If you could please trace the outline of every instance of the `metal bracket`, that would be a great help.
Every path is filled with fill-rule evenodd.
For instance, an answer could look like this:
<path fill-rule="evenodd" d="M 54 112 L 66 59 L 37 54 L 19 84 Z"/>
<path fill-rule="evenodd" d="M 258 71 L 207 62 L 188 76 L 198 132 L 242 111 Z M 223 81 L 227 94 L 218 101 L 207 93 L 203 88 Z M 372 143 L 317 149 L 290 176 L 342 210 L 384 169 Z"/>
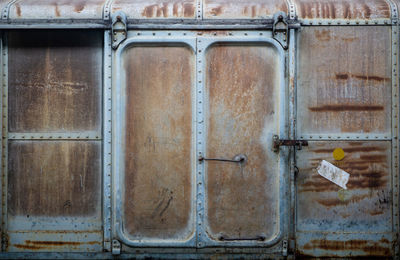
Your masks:
<path fill-rule="evenodd" d="M 282 256 L 284 256 L 284 257 L 288 256 L 288 242 L 287 240 L 283 240 L 282 243 Z"/>
<path fill-rule="evenodd" d="M 119 11 L 112 15 L 112 47 L 113 49 L 117 49 L 120 44 L 127 38 L 127 19 L 125 13 L 121 11 Z"/>
<path fill-rule="evenodd" d="M 113 240 L 112 243 L 112 255 L 120 255 L 121 253 L 121 243 L 117 240 Z"/>
<path fill-rule="evenodd" d="M 287 15 L 283 12 L 279 12 L 274 15 L 273 32 L 273 38 L 280 43 L 281 46 L 286 50 L 288 47 L 289 36 L 288 31 L 288 24 L 287 19 L 288 21 Z"/>
<path fill-rule="evenodd" d="M 298 151 L 302 149 L 302 146 L 308 146 L 308 142 L 304 140 L 291 140 L 279 139 L 279 137 L 278 135 L 274 135 L 273 138 L 273 148 L 274 152 L 279 152 L 280 145 L 281 146 L 291 146 L 298 147 Z"/>

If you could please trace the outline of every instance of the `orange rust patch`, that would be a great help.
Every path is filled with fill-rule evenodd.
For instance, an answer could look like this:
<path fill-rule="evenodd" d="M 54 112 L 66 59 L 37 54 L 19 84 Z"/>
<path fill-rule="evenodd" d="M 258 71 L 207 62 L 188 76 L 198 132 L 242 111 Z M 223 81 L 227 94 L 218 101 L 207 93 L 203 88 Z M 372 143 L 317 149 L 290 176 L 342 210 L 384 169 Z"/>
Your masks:
<path fill-rule="evenodd" d="M 222 6 L 217 6 L 219 7 L 213 8 L 211 9 L 210 14 L 214 16 L 217 16 L 221 14 L 222 12 Z M 247 11 L 247 6 L 246 9 Z"/>
<path fill-rule="evenodd" d="M 351 203 L 356 203 L 370 196 L 366 195 L 361 195 L 359 196 L 353 196 L 350 198 L 346 200 L 341 200 L 336 198 L 330 199 L 325 199 L 317 200 L 318 203 L 326 207 L 330 207 L 337 206 L 347 205 Z"/>
<path fill-rule="evenodd" d="M 189 3 L 188 4 L 184 4 L 184 17 L 190 17 L 194 16 L 195 9 L 193 4 Z"/>
<path fill-rule="evenodd" d="M 55 4 L 55 15 L 58 17 L 62 16 L 61 15 L 57 4 Z"/>
<path fill-rule="evenodd" d="M 315 31 L 315 37 L 320 40 L 323 41 L 327 41 L 331 40 L 330 32 L 327 30 L 322 30 L 320 31 Z"/>
<path fill-rule="evenodd" d="M 74 12 L 80 13 L 85 7 L 85 6 L 84 2 L 81 2 L 76 5 L 75 6 L 74 10 L 76 11 Z"/>
<path fill-rule="evenodd" d="M 16 7 L 16 11 L 18 16 L 21 17 L 21 9 L 19 4 L 16 4 L 15 7 Z"/>
<path fill-rule="evenodd" d="M 26 240 L 25 243 L 28 244 L 35 245 L 52 246 L 56 246 L 73 245 L 80 245 L 84 243 L 85 242 L 80 242 L 62 241 L 36 241 Z"/>

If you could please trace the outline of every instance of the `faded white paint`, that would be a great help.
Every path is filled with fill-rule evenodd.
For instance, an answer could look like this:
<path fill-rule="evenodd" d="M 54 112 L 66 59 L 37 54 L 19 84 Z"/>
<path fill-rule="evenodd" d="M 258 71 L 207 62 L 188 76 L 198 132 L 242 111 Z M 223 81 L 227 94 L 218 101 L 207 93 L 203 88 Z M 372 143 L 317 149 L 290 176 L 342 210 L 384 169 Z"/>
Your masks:
<path fill-rule="evenodd" d="M 332 164 L 324 160 L 322 160 L 320 164 L 317 168 L 318 173 L 325 178 L 329 180 L 338 185 L 344 189 L 347 189 L 346 185 L 349 180 L 350 174 L 344 171 Z"/>

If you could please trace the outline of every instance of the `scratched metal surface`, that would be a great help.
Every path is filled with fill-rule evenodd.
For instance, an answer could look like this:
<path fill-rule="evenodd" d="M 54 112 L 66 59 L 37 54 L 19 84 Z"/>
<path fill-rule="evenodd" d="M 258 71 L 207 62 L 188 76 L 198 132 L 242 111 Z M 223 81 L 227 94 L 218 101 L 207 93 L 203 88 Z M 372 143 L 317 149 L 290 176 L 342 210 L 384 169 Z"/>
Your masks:
<path fill-rule="evenodd" d="M 126 13 L 128 19 L 166 19 L 170 18 L 189 19 L 195 19 L 196 0 L 165 1 L 161 0 L 154 0 L 150 1 L 144 0 L 137 0 L 133 1 L 129 0 L 114 0 L 112 7 L 112 11 L 115 12 L 120 10 Z"/>
<path fill-rule="evenodd" d="M 127 49 L 123 54 L 124 74 L 123 78 L 126 85 L 126 130 L 124 194 L 124 230 L 129 237 L 135 240 L 148 239 L 185 240 L 193 233 L 192 160 L 193 147 L 192 142 L 192 94 L 194 82 L 194 54 L 189 48 L 182 46 L 136 46 Z"/>
<path fill-rule="evenodd" d="M 9 38 L 9 58 L 8 62 L 9 92 L 9 132 L 67 132 L 100 131 L 101 127 L 101 100 L 100 102 L 102 83 L 102 33 L 95 31 L 45 31 L 12 31 L 8 34 Z"/>
<path fill-rule="evenodd" d="M 8 171 L 8 251 L 76 251 L 97 250 L 102 247 L 101 196 L 101 142 L 93 141 L 10 141 L 8 155 L 9 160 Z"/>
<path fill-rule="evenodd" d="M 262 0 L 248 0 L 244 1 L 224 0 L 204 0 L 203 3 L 204 12 L 203 17 L 206 19 L 271 19 L 275 13 L 281 11 L 288 14 L 288 8 L 287 1 L 279 0 L 272 0 L 268 1 Z"/>
<path fill-rule="evenodd" d="M 244 164 L 208 161 L 206 165 L 206 193 L 208 232 L 209 236 L 216 240 L 227 239 L 253 239 L 261 236 L 269 240 L 275 236 L 279 228 L 279 214 L 278 210 L 279 200 L 279 169 L 278 156 L 271 151 L 271 142 L 273 133 L 279 133 L 279 80 L 279 65 L 278 53 L 270 45 L 250 45 L 240 46 L 232 44 L 218 44 L 210 47 L 207 52 L 206 85 L 208 99 L 207 108 L 207 120 L 206 157 L 213 158 L 231 158 L 238 154 L 245 154 L 249 160 Z"/>
<path fill-rule="evenodd" d="M 300 254 L 306 254 L 318 256 L 338 256 L 349 255 L 390 256 L 393 252 L 391 247 L 392 215 L 392 204 L 391 145 L 391 141 L 355 141 L 349 142 L 335 141 L 331 142 L 319 141 L 309 142 L 309 147 L 297 152 L 297 164 L 299 171 L 297 178 L 297 225 L 296 236 L 299 242 L 298 250 Z M 344 170 L 350 174 L 347 191 L 319 175 L 316 169 L 321 160 L 325 160 Z M 334 159 L 332 153 L 335 148 L 342 148 L 345 153 L 344 159 L 338 162 Z M 341 240 L 347 240 L 352 237 L 351 241 L 346 243 L 336 239 L 329 240 L 319 234 L 323 233 L 327 236 L 334 234 L 341 234 Z M 379 236 L 386 239 L 374 241 Z"/>
<path fill-rule="evenodd" d="M 293 0 L 297 8 L 298 15 L 300 19 L 328 19 L 333 20 L 338 19 L 355 20 L 359 19 L 364 20 L 378 19 L 385 18 L 390 18 L 391 12 L 389 3 L 384 0 L 321 0 L 317 1 L 311 0 Z"/>
<path fill-rule="evenodd" d="M 77 0 L 79 1 L 65 0 L 17 0 L 11 7 L 9 13 L 9 18 L 14 20 L 27 19 L 103 19 L 103 7 L 106 1 L 107 0 Z"/>
<path fill-rule="evenodd" d="M 390 137 L 391 126 L 391 27 L 304 27 L 299 35 L 298 66 L 298 119 L 298 136 L 304 135 L 333 134 L 359 133 L 380 134 L 386 134 Z"/>

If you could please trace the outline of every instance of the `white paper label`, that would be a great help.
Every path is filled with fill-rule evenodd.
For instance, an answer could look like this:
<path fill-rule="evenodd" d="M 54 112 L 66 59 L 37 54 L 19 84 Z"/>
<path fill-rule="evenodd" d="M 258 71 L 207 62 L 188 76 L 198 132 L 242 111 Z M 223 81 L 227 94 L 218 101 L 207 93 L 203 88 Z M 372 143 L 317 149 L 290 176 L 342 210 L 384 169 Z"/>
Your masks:
<path fill-rule="evenodd" d="M 350 175 L 350 174 L 344 171 L 330 163 L 324 160 L 322 160 L 320 164 L 317 168 L 318 173 L 325 178 L 338 185 L 344 189 L 347 189 L 346 185 L 349 179 Z"/>

